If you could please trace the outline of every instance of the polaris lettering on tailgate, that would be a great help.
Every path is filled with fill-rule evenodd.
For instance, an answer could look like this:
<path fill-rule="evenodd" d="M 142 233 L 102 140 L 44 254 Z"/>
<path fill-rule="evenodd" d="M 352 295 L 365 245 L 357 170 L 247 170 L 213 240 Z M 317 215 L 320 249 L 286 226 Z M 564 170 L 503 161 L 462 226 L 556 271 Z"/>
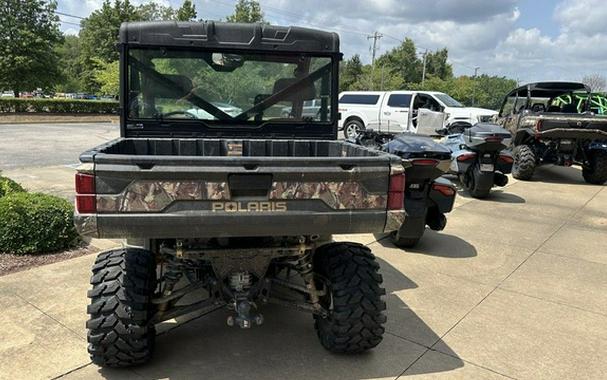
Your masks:
<path fill-rule="evenodd" d="M 251 202 L 213 202 L 211 208 L 213 212 L 260 212 L 277 211 L 282 212 L 287 211 L 287 202 L 261 202 L 253 201 Z"/>

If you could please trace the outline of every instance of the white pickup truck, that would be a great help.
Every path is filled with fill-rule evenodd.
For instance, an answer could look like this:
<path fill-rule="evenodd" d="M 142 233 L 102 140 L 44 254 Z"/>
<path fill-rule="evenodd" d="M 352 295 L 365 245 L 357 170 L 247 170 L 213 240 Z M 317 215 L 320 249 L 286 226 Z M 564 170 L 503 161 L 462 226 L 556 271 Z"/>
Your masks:
<path fill-rule="evenodd" d="M 339 98 L 339 106 L 340 118 L 338 128 L 343 131 L 346 138 L 356 135 L 358 131 L 370 128 L 380 131 L 398 133 L 405 131 L 423 134 L 433 134 L 436 129 L 441 128 L 456 122 L 465 122 L 473 125 L 482 121 L 487 121 L 498 113 L 492 110 L 470 107 L 466 107 L 445 93 L 437 92 L 397 91 L 349 91 L 340 93 Z"/>

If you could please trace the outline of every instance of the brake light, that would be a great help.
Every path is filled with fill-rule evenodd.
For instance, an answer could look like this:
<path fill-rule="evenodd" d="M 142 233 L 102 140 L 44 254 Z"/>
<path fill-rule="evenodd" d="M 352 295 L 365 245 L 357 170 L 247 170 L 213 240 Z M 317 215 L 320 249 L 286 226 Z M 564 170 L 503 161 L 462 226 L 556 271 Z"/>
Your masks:
<path fill-rule="evenodd" d="M 457 161 L 461 162 L 471 160 L 475 158 L 476 156 L 476 154 L 474 153 L 466 153 L 457 157 Z"/>
<path fill-rule="evenodd" d="M 505 163 L 509 164 L 513 163 L 514 160 L 513 157 L 506 155 L 500 155 L 499 158 L 499 160 Z"/>
<path fill-rule="evenodd" d="M 503 139 L 500 137 L 496 136 L 493 136 L 485 138 L 485 142 L 501 142 Z"/>
<path fill-rule="evenodd" d="M 435 184 L 437 183 L 433 184 L 432 189 L 439 192 L 443 195 L 449 197 L 453 196 L 456 192 L 455 189 L 450 186 L 441 184 Z"/>
<path fill-rule="evenodd" d="M 95 213 L 96 211 L 95 179 L 93 175 L 82 173 L 77 173 L 75 177 L 75 183 L 76 197 L 75 204 L 77 212 L 82 214 Z"/>
<path fill-rule="evenodd" d="M 535 124 L 535 128 L 537 132 L 541 131 L 542 127 L 542 119 L 538 119 Z"/>
<path fill-rule="evenodd" d="M 78 213 L 85 214 L 96 213 L 96 195 L 76 195 L 76 209 Z"/>
<path fill-rule="evenodd" d="M 438 165 L 439 161 L 434 159 L 416 159 L 412 161 L 412 164 L 418 166 L 434 166 Z"/>
<path fill-rule="evenodd" d="M 405 173 L 398 173 L 390 176 L 389 189 L 387 202 L 387 206 L 388 210 L 400 210 L 404 208 L 405 177 Z"/>
<path fill-rule="evenodd" d="M 81 173 L 77 173 L 75 176 L 75 189 L 77 194 L 95 194 L 95 178 L 93 175 Z"/>

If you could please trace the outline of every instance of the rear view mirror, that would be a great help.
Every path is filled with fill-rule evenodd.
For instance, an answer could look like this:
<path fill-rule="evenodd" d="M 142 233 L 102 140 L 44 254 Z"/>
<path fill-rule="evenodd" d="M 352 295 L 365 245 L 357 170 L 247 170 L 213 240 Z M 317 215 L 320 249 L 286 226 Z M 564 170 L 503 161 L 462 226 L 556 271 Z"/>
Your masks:
<path fill-rule="evenodd" d="M 216 71 L 229 72 L 234 70 L 244 65 L 244 60 L 242 56 L 237 54 L 233 54 L 219 53 L 216 52 L 211 54 L 211 58 L 209 63 Z"/>

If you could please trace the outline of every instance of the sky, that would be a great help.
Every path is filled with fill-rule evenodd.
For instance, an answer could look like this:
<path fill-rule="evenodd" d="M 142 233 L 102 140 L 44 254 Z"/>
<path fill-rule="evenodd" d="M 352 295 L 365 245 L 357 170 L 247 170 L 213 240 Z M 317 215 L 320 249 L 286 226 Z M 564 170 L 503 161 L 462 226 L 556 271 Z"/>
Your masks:
<path fill-rule="evenodd" d="M 607 74 L 607 0 L 426 0 L 422 2 L 418 0 L 259 0 L 266 19 L 272 24 L 305 26 L 338 32 L 341 38 L 341 48 L 346 58 L 358 53 L 364 62 L 370 62 L 371 58 L 369 35 L 376 31 L 384 35 L 379 41 L 379 55 L 398 45 L 406 36 L 414 40 L 421 56 L 425 49 L 432 50 L 447 47 L 455 75 L 472 75 L 476 66 L 480 74 L 505 76 L 523 82 L 543 80 L 579 80 L 586 74 Z M 236 0 L 193 0 L 200 19 L 222 20 L 233 11 Z M 99 7 L 103 0 L 58 0 L 58 11 L 85 18 L 90 12 Z M 63 32 L 73 34 L 78 33 L 78 19 L 61 15 Z M 160 0 L 156 3 L 178 7 L 183 0 Z M 130 0 L 137 5 L 144 0 Z"/>

